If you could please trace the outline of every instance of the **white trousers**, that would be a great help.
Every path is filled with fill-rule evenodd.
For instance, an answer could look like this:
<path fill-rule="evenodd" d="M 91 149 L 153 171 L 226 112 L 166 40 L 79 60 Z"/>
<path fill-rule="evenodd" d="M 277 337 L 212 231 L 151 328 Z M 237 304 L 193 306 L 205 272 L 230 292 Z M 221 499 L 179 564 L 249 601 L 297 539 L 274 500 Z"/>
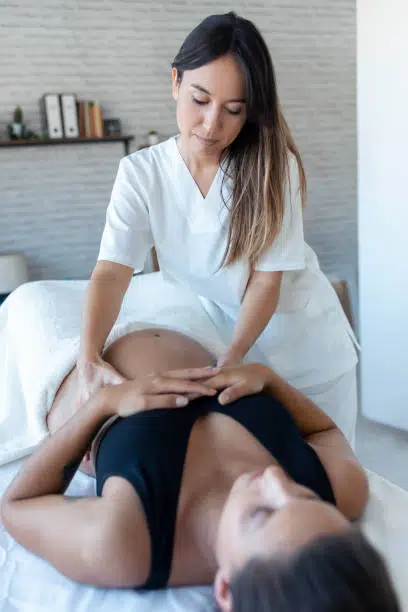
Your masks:
<path fill-rule="evenodd" d="M 351 370 L 332 380 L 327 382 L 299 389 L 303 393 L 328 415 L 336 424 L 343 433 L 354 450 L 355 444 L 355 435 L 358 405 L 357 390 L 357 382 L 356 367 L 353 367 Z"/>

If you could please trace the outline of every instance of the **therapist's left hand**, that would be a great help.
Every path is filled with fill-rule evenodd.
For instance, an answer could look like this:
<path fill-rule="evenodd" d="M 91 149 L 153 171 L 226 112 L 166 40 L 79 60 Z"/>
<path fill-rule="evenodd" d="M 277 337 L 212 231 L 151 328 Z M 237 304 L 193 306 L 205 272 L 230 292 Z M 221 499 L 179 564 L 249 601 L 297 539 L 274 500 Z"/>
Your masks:
<path fill-rule="evenodd" d="M 218 401 L 222 404 L 227 404 L 245 396 L 261 392 L 265 387 L 271 372 L 267 366 L 258 363 L 256 364 L 244 364 L 236 366 L 228 366 L 220 368 L 220 372 L 207 380 L 205 384 L 216 390 L 222 390 L 218 397 Z"/>

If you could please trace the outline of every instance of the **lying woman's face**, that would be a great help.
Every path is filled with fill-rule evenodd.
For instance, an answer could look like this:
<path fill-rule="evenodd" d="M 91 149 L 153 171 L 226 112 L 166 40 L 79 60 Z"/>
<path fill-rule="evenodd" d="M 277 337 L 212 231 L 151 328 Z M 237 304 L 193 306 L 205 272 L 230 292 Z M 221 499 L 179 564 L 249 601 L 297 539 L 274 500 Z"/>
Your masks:
<path fill-rule="evenodd" d="M 264 472 L 244 474 L 237 479 L 232 488 L 223 510 L 219 528 L 217 544 L 217 554 L 219 566 L 229 573 L 237 570 L 253 557 L 269 557 L 275 554 L 290 553 L 321 535 L 345 531 L 350 528 L 350 524 L 336 508 L 324 502 L 311 490 L 296 483 L 279 466 L 270 466 Z"/>

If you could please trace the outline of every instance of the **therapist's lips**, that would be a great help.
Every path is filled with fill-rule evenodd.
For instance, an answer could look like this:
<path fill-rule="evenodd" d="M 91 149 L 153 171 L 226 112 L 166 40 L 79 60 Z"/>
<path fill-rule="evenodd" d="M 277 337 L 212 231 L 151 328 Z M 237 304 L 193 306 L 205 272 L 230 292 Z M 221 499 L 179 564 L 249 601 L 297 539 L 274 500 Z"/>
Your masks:
<path fill-rule="evenodd" d="M 200 136 L 196 134 L 194 134 L 199 141 L 203 143 L 208 145 L 212 145 L 216 143 L 217 141 L 218 140 L 212 139 L 208 139 Z"/>

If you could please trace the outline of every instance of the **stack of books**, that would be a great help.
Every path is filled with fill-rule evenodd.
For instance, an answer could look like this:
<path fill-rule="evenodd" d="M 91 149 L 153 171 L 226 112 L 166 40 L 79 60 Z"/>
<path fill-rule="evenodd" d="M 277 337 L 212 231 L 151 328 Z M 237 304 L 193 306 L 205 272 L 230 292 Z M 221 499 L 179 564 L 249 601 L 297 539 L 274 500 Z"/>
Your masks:
<path fill-rule="evenodd" d="M 98 100 L 87 101 L 77 100 L 76 94 L 53 94 L 49 93 L 42 96 L 40 100 L 40 108 L 43 134 L 52 139 L 65 138 L 104 138 L 104 128 L 102 108 Z"/>
<path fill-rule="evenodd" d="M 101 106 L 99 102 L 95 100 L 91 101 L 77 101 L 77 107 L 79 134 L 80 138 L 102 138 L 104 134 L 103 115 Z"/>

